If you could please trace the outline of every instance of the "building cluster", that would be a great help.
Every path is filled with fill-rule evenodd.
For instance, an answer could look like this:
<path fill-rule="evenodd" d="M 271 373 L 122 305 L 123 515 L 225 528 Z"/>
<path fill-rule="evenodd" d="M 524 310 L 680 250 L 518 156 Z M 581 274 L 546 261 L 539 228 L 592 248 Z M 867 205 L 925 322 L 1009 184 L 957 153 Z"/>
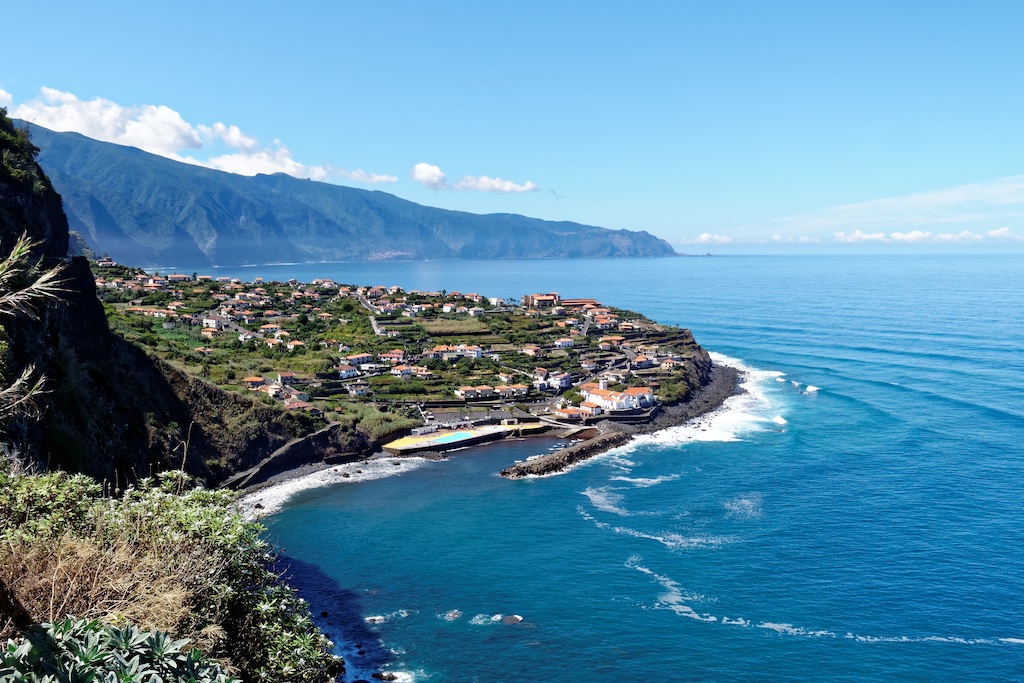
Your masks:
<path fill-rule="evenodd" d="M 371 391 L 368 379 L 382 374 L 401 379 L 433 380 L 437 374 L 423 363 L 431 359 L 454 363 L 464 359 L 490 358 L 501 363 L 504 353 L 518 353 L 532 358 L 563 357 L 571 351 L 579 366 L 578 375 L 537 366 L 532 372 L 500 373 L 496 383 L 453 387 L 454 395 L 467 401 L 522 400 L 535 391 L 543 395 L 557 395 L 576 387 L 583 398 L 579 405 L 561 408 L 560 416 L 571 419 L 624 411 L 646 410 L 654 406 L 657 382 L 613 392 L 608 384 L 621 384 L 640 371 L 671 371 L 685 363 L 678 351 L 642 341 L 644 331 L 652 325 L 648 321 L 620 320 L 618 313 L 589 298 L 564 299 L 556 293 L 527 294 L 518 302 L 471 293 L 405 291 L 397 287 L 347 287 L 324 278 L 305 285 L 294 280 L 284 283 L 242 282 L 233 278 L 201 275 L 170 274 L 165 276 L 140 274 L 133 277 L 96 277 L 96 288 L 133 294 L 165 293 L 160 306 L 128 305 L 126 313 L 160 319 L 166 327 L 181 323 L 196 327 L 207 340 L 227 339 L 295 351 L 311 344 L 346 352 L 352 350 L 333 339 L 296 338 L 294 320 L 302 316 L 325 323 L 328 329 L 351 322 L 328 304 L 338 299 L 351 298 L 370 314 L 413 317 L 426 315 L 479 316 L 521 305 L 520 315 L 545 319 L 545 327 L 563 335 L 543 343 L 539 339 L 497 352 L 469 343 L 433 345 L 415 354 L 398 347 L 378 354 L 365 351 L 344 354 L 331 373 L 351 394 L 365 396 Z M 311 410 L 308 395 L 296 388 L 291 373 L 279 373 L 277 380 L 251 376 L 242 381 L 251 390 L 284 402 L 285 408 Z M 212 309 L 194 313 L 194 301 L 214 301 Z M 208 355 L 215 350 L 206 344 L 193 350 Z"/>

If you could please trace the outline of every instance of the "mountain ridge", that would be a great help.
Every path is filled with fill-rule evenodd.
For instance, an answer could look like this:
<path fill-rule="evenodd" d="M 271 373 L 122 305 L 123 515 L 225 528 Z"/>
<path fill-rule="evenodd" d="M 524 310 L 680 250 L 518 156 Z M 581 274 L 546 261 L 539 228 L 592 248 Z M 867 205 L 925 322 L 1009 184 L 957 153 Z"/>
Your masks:
<path fill-rule="evenodd" d="M 336 261 L 516 258 L 588 258 L 672 256 L 677 254 L 667 242 L 644 231 L 617 230 L 564 221 L 548 221 L 509 213 L 479 214 L 424 206 L 379 190 L 368 190 L 296 178 L 283 174 L 243 176 L 175 161 L 133 148 L 95 140 L 76 133 L 60 133 L 29 123 L 33 141 L 40 149 L 38 161 L 63 198 L 71 230 L 80 233 L 93 251 L 110 255 L 118 261 L 140 265 L 176 263 L 217 266 L 281 262 L 307 263 Z"/>

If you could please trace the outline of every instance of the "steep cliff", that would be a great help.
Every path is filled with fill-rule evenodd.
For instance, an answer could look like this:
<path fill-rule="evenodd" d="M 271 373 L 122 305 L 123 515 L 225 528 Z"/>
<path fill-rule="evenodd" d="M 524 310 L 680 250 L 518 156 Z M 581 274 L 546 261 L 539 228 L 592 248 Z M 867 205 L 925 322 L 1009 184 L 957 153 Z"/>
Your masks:
<path fill-rule="evenodd" d="M 211 483 L 255 464 L 288 441 L 314 430 L 314 424 L 305 415 L 289 415 L 244 396 L 226 393 L 154 359 L 110 332 L 87 262 L 82 257 L 67 261 L 61 301 L 39 305 L 37 318 L 21 315 L 0 317 L 3 326 L 0 368 L 4 385 L 30 365 L 47 378 L 48 391 L 39 402 L 43 417 L 37 420 L 16 418 L 3 425 L 2 443 L 21 458 L 43 469 L 62 469 L 86 473 L 115 485 L 183 464 L 188 471 Z M 5 255 L 22 232 L 38 244 L 32 254 L 46 266 L 64 261 L 69 239 L 68 223 L 61 208 L 61 199 L 35 161 L 35 149 L 24 130 L 18 130 L 0 108 L 0 245 Z"/>

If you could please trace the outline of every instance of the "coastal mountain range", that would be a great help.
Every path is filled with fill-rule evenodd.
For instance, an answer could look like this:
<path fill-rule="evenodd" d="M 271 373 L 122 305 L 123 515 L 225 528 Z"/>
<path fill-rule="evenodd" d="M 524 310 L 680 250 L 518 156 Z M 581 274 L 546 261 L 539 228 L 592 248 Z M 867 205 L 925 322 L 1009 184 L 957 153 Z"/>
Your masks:
<path fill-rule="evenodd" d="M 451 259 L 651 257 L 676 255 L 672 247 L 664 240 L 642 231 L 615 230 L 569 222 L 553 222 L 512 214 L 475 214 L 423 206 L 390 194 L 294 178 L 285 174 L 242 176 L 179 162 L 136 149 L 19 122 L 29 128 L 40 164 L 60 194 L 72 233 L 77 233 L 91 251 L 130 265 L 234 265 L 281 262 L 303 263 L 341 261 Z"/>

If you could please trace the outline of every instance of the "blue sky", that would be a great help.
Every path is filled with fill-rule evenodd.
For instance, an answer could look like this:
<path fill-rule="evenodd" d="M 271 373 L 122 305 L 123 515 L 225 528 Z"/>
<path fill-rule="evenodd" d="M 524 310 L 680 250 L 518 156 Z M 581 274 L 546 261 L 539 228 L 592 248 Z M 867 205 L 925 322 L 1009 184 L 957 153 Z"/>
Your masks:
<path fill-rule="evenodd" d="M 1018 2 L 685 2 L 349 3 L 191 2 L 42 2 L 6 6 L 3 59 L 0 63 L 0 107 L 52 128 L 73 131 L 240 173 L 279 172 L 389 192 L 428 205 L 481 213 L 505 212 L 655 233 L 689 253 L 838 252 L 873 250 L 1024 250 L 1024 40 L 1024 3 Z"/>

